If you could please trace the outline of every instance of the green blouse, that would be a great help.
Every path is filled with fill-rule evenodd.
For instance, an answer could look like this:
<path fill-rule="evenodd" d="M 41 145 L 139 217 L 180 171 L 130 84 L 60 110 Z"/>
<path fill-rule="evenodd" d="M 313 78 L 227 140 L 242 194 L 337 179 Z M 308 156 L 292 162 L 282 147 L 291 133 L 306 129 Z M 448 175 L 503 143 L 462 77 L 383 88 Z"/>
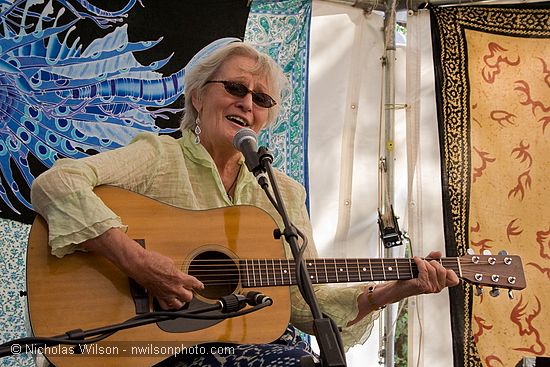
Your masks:
<path fill-rule="evenodd" d="M 236 184 L 233 199 L 227 195 L 214 162 L 202 145 L 193 143 L 194 135 L 190 130 L 185 130 L 181 139 L 142 133 L 130 144 L 124 147 L 81 159 L 62 159 L 33 182 L 31 197 L 34 209 L 47 220 L 49 228 L 49 242 L 52 254 L 61 257 L 80 249 L 77 244 L 101 234 L 111 228 L 126 228 L 119 217 L 106 206 L 93 192 L 93 187 L 106 184 L 118 186 L 147 196 L 165 203 L 187 209 L 208 209 L 243 204 L 254 205 L 268 212 L 282 229 L 282 220 L 253 176 L 240 161 L 241 168 Z M 365 285 L 352 286 L 316 285 L 315 289 L 322 311 L 330 316 L 342 329 L 342 338 L 346 348 L 365 341 L 369 335 L 377 312 L 372 313 L 353 326 L 345 327 L 358 313 L 357 299 Z M 312 234 L 312 230 L 305 204 L 306 194 L 303 186 L 276 169 L 277 181 L 292 223 L 309 238 L 305 258 L 317 257 Z M 301 296 L 296 286 L 291 286 L 291 323 L 306 332 L 311 332 L 311 316 L 309 308 Z M 289 247 L 285 246 L 286 257 L 291 257 Z"/>

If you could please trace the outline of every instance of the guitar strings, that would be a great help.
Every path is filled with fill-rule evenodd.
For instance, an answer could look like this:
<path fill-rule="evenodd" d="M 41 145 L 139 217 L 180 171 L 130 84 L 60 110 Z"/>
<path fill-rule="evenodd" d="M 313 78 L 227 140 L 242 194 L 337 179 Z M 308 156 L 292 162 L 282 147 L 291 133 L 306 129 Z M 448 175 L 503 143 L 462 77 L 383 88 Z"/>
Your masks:
<path fill-rule="evenodd" d="M 181 262 L 181 266 L 192 264 L 192 275 L 196 276 L 209 286 L 234 285 L 242 275 L 250 286 L 260 286 L 289 285 L 295 282 L 295 264 L 285 259 L 267 259 L 242 259 L 238 260 L 226 259 L 196 259 Z M 415 277 L 418 272 L 416 265 L 412 259 L 372 259 L 368 260 L 348 259 L 330 259 L 328 263 L 324 259 L 304 260 L 305 263 L 314 263 L 315 267 L 309 267 L 310 274 L 315 273 L 314 281 L 329 283 L 351 281 L 349 282 L 380 280 L 397 280 L 401 278 L 410 279 Z M 480 264 L 469 262 L 461 262 L 462 275 L 478 273 L 482 275 L 493 274 L 485 271 L 480 271 Z M 443 259 L 437 260 L 448 268 L 457 267 L 453 270 L 459 270 L 457 259 Z M 394 269 L 393 264 L 402 265 L 408 265 L 407 271 Z M 505 263 L 502 261 L 497 261 L 492 267 Z M 223 279 L 217 279 L 218 274 Z M 317 276 L 319 271 L 322 276 Z M 249 260 L 251 264 L 246 264 Z M 361 272 L 359 268 L 364 268 Z M 283 267 L 284 262 L 287 266 Z"/>
<path fill-rule="evenodd" d="M 239 273 L 235 272 L 234 274 L 223 274 L 223 278 L 207 279 L 217 276 L 211 274 L 204 277 L 197 276 L 205 285 L 210 286 L 232 285 L 236 283 L 242 282 L 246 283 L 246 287 L 263 287 L 283 285 L 294 285 L 296 278 L 294 274 L 288 275 L 281 277 L 277 274 L 269 274 L 263 273 L 261 279 L 258 275 L 253 279 L 244 280 L 240 279 Z M 349 278 L 347 276 L 341 277 L 332 276 L 324 277 L 318 277 L 317 281 L 314 279 L 311 280 L 315 284 L 353 282 L 365 282 L 383 280 L 400 280 L 396 277 L 385 278 L 383 277 L 377 278 L 376 276 L 372 279 L 368 276 L 363 276 L 359 277 L 350 275 Z M 401 280 L 407 280 L 415 277 L 401 277 Z M 232 281 L 230 277 L 233 276 L 235 277 Z M 491 274 L 485 274 L 487 277 Z M 474 275 L 474 272 L 469 273 Z"/>
<path fill-rule="evenodd" d="M 214 268 L 221 271 L 229 271 L 237 267 L 263 270 L 270 269 L 276 273 L 280 269 L 295 270 L 295 263 L 285 261 L 275 262 L 270 259 L 264 259 L 228 260 L 200 260 L 196 259 L 177 262 L 175 264 L 181 268 L 191 268 L 206 271 L 210 271 Z M 405 269 L 397 270 L 402 265 L 408 265 L 406 270 L 410 271 L 410 269 L 416 270 L 416 264 L 412 261 L 397 261 L 397 267 L 394 266 L 396 262 L 386 263 L 376 262 L 372 261 L 368 262 L 358 262 L 354 261 L 350 263 L 345 261 L 341 262 L 335 261 L 325 262 L 305 260 L 306 267 L 314 271 L 333 271 L 337 268 L 341 270 L 346 269 L 346 272 L 351 271 L 356 271 L 360 268 L 375 272 L 390 273 L 395 272 L 403 273 Z M 440 261 L 445 267 L 455 270 L 459 270 L 459 264 L 455 261 Z M 460 269 L 464 270 L 472 267 L 479 270 L 483 265 L 471 263 L 460 263 Z M 496 266 L 504 264 L 504 262 L 495 262 L 492 266 Z M 314 262 L 313 266 L 307 265 Z M 478 272 L 484 273 L 482 269 Z"/>
<path fill-rule="evenodd" d="M 306 259 L 303 263 L 313 262 L 317 264 L 338 264 L 344 266 L 357 266 L 357 262 L 362 266 L 373 264 L 386 267 L 395 265 L 396 261 L 402 264 L 411 264 L 415 266 L 413 259 L 384 259 L 386 260 L 378 259 L 365 260 L 361 259 L 359 260 L 353 259 Z M 235 264 L 250 261 L 251 264 L 261 263 L 270 265 L 274 262 L 282 264 L 287 263 L 294 264 L 293 259 L 220 259 L 193 259 L 191 260 L 187 260 L 177 261 L 176 264 L 181 265 L 185 265 L 193 263 L 220 263 Z M 446 259 L 441 259 L 439 262 L 443 264 L 453 265 L 454 264 L 458 266 L 458 262 L 456 260 Z M 479 266 L 479 264 L 469 263 L 460 263 L 461 266 L 465 266 L 470 265 Z M 434 259 L 426 259 L 429 260 L 436 260 Z"/>

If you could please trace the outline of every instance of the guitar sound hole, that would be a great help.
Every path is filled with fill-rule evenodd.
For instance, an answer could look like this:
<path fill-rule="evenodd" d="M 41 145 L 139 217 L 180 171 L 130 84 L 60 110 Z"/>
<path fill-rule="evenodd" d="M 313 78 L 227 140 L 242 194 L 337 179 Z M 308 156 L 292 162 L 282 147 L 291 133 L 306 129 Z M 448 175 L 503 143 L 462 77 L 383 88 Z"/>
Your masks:
<path fill-rule="evenodd" d="M 224 253 L 216 251 L 206 251 L 194 257 L 190 264 L 188 273 L 201 281 L 206 287 L 197 293 L 204 298 L 216 300 L 224 296 L 231 294 L 237 289 L 239 282 L 239 276 L 238 267 L 234 260 Z"/>

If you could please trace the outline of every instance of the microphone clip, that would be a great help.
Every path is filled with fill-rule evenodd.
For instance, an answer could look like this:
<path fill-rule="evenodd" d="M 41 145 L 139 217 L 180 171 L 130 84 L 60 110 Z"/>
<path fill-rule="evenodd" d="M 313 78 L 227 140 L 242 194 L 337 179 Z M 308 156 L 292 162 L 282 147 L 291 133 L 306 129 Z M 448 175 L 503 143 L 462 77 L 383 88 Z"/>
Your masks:
<path fill-rule="evenodd" d="M 267 168 L 265 168 L 267 164 L 272 164 L 273 162 L 273 154 L 269 150 L 268 148 L 264 146 L 260 146 L 258 149 L 258 156 L 259 166 L 265 173 L 266 169 Z"/>
<path fill-rule="evenodd" d="M 389 248 L 399 246 L 403 244 L 403 235 L 399 227 L 397 217 L 394 215 L 393 206 L 390 206 L 390 212 L 383 215 L 378 209 L 378 221 L 380 233 L 380 237 L 384 245 L 384 247 Z"/>
<path fill-rule="evenodd" d="M 273 156 L 271 152 L 264 146 L 260 146 L 257 152 L 258 162 L 258 166 L 253 169 L 252 172 L 256 178 L 259 185 L 264 189 L 269 186 L 269 180 L 267 174 L 267 167 L 271 165 L 273 161 Z"/>

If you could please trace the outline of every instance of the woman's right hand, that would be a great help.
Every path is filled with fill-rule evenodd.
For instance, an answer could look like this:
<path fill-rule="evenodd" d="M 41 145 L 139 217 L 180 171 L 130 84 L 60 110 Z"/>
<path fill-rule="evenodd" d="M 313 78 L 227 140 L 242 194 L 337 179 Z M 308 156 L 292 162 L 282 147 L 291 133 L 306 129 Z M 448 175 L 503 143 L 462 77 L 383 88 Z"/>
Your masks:
<path fill-rule="evenodd" d="M 172 259 L 159 253 L 147 250 L 131 239 L 120 229 L 112 228 L 95 238 L 86 241 L 81 244 L 81 248 L 100 254 L 108 259 L 126 274 L 148 290 L 149 294 L 156 298 L 163 309 L 178 309 L 193 298 L 193 291 L 203 289 L 204 285 L 198 279 L 179 270 Z"/>
<path fill-rule="evenodd" d="M 150 294 L 157 299 L 162 309 L 180 309 L 186 302 L 190 302 L 193 297 L 193 291 L 197 290 L 201 290 L 205 287 L 198 279 L 179 270 L 172 259 L 156 252 L 144 250 L 143 256 L 139 258 L 137 266 L 131 270 L 129 275 L 135 280 L 147 289 Z"/>

